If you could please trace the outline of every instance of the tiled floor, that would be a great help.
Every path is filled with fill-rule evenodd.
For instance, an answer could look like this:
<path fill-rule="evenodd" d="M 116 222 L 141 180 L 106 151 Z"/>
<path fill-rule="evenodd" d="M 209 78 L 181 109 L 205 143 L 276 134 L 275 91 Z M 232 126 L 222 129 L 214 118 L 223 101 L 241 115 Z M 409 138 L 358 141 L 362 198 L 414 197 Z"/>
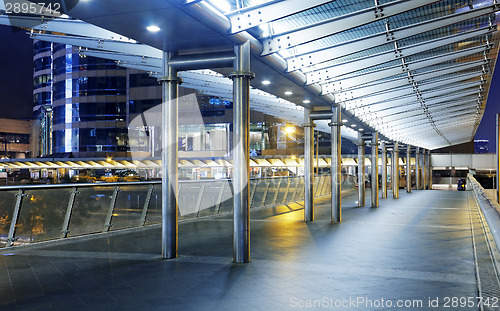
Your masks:
<path fill-rule="evenodd" d="M 477 297 L 469 212 L 468 192 L 444 191 L 413 191 L 410 195 L 401 191 L 401 199 L 381 199 L 379 208 L 354 208 L 356 193 L 343 198 L 343 223 L 336 224 L 329 222 L 330 208 L 326 199 L 317 207 L 316 222 L 304 223 L 300 204 L 253 211 L 251 225 L 251 264 L 232 264 L 232 222 L 230 216 L 179 224 L 179 257 L 173 260 L 160 260 L 160 231 L 158 227 L 133 231 L 127 233 L 24 250 L 20 249 L 0 254 L 0 310 L 273 310 L 315 310 L 463 310 L 459 308 L 443 308 L 444 297 Z M 422 302 L 422 307 L 397 307 L 397 303 L 416 304 Z M 440 298 L 439 308 L 430 307 L 428 302 Z M 475 307 L 464 310 L 479 310 Z"/>

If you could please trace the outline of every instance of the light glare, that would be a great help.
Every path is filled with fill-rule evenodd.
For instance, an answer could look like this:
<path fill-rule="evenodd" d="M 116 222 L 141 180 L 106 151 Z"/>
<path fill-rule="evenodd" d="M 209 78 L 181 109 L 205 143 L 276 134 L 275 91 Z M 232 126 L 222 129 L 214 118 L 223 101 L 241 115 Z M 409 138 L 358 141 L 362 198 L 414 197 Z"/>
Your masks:
<path fill-rule="evenodd" d="M 146 29 L 151 32 L 159 32 L 161 30 L 158 26 L 154 25 L 150 25 L 152 26 L 148 26 Z"/>

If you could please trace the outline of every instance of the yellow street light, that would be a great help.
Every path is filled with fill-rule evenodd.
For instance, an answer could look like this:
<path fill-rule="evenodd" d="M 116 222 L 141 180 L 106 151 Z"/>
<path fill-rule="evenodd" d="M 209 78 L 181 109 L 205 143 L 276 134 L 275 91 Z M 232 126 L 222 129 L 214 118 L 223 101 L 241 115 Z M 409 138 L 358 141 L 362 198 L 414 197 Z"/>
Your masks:
<path fill-rule="evenodd" d="M 291 134 L 295 132 L 295 127 L 291 126 L 286 126 L 284 130 L 286 132 L 284 133 Z"/>

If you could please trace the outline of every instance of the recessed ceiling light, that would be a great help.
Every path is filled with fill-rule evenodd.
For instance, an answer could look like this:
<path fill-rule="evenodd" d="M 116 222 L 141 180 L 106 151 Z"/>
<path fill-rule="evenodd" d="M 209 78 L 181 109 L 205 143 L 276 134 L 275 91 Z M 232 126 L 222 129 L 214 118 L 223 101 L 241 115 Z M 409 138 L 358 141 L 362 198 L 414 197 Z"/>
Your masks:
<path fill-rule="evenodd" d="M 360 131 L 364 131 L 364 129 L 360 128 L 361 129 L 357 129 Z"/>
<path fill-rule="evenodd" d="M 158 26 L 154 25 L 150 25 L 152 26 L 148 26 L 146 29 L 151 32 L 157 32 L 161 30 Z"/>
<path fill-rule="evenodd" d="M 261 82 L 263 85 L 268 85 L 272 83 L 268 80 L 265 80 Z"/>
<path fill-rule="evenodd" d="M 303 103 L 305 104 L 309 104 L 310 102 L 310 100 L 304 100 Z"/>
<path fill-rule="evenodd" d="M 356 127 L 357 125 L 356 124 L 352 124 L 351 127 Z"/>
<path fill-rule="evenodd" d="M 343 119 L 342 121 L 343 123 L 347 123 L 349 121 L 347 119 Z"/>
<path fill-rule="evenodd" d="M 288 96 L 293 94 L 293 92 L 289 91 L 284 92 L 285 95 L 289 95 Z"/>

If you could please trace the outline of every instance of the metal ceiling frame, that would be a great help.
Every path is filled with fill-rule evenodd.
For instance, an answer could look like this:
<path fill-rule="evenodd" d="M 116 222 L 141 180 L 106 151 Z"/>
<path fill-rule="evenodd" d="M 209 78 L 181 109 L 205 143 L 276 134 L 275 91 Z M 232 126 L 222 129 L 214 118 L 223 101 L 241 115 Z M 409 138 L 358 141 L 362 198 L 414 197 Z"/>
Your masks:
<path fill-rule="evenodd" d="M 315 69 L 312 71 L 305 73 L 308 83 L 316 83 L 335 77 L 337 77 L 354 72 L 367 69 L 374 66 L 386 63 L 391 61 L 403 59 L 409 56 L 421 53 L 440 47 L 479 37 L 491 33 L 492 31 L 489 26 L 483 28 L 452 35 L 433 40 L 420 43 L 405 47 L 395 47 L 395 49 L 377 54 L 368 56 L 351 61 L 339 63 L 334 65 L 321 67 L 315 64 L 315 68 L 320 67 L 320 69 Z"/>
<path fill-rule="evenodd" d="M 414 24 L 396 29 L 389 29 L 381 33 L 360 38 L 318 50 L 296 54 L 291 57 L 285 58 L 288 64 L 288 71 L 292 71 L 297 70 L 331 60 L 333 55 L 337 58 L 378 46 L 404 39 L 437 29 L 445 27 L 471 19 L 491 14 L 496 7 L 496 4 L 486 6 L 471 10 L 463 13 L 453 14 Z"/>
<path fill-rule="evenodd" d="M 410 1 L 398 0 L 381 5 L 378 5 L 378 1 L 375 1 L 375 6 L 367 9 L 351 13 L 346 15 L 333 18 L 306 27 L 302 27 L 278 34 L 273 34 L 272 38 L 266 38 L 262 40 L 264 49 L 261 55 L 263 56 L 275 53 L 286 48 L 289 48 L 325 37 L 333 35 L 337 33 L 380 20 L 424 6 L 439 1 L 431 0 L 414 0 Z M 273 10 L 272 6 L 261 8 L 263 9 Z"/>
<path fill-rule="evenodd" d="M 407 74 L 420 69 L 432 66 L 466 57 L 485 52 L 492 48 L 492 44 L 484 44 L 479 46 L 462 50 L 457 52 L 452 52 L 433 57 L 429 57 L 418 61 L 410 62 L 406 62 L 396 66 L 382 69 L 371 72 L 363 72 L 363 73 L 350 76 L 338 77 L 324 81 L 320 84 L 324 90 L 329 88 L 336 89 L 348 88 L 361 85 L 375 81 L 379 81 L 385 79 L 402 74 Z M 323 91 L 326 94 L 330 92 Z M 484 58 L 486 63 L 487 58 Z"/>
<path fill-rule="evenodd" d="M 460 64 L 453 66 L 446 67 L 420 74 L 408 74 L 406 77 L 389 80 L 376 81 L 367 85 L 360 86 L 341 90 L 343 91 L 331 92 L 335 95 L 336 99 L 342 100 L 342 98 L 347 98 L 349 95 L 353 97 L 360 97 L 361 94 L 367 95 L 368 94 L 373 94 L 384 91 L 410 85 L 413 83 L 419 83 L 430 79 L 447 75 L 480 67 L 482 68 L 484 74 L 488 73 L 485 67 L 485 61 L 483 60 Z"/>

